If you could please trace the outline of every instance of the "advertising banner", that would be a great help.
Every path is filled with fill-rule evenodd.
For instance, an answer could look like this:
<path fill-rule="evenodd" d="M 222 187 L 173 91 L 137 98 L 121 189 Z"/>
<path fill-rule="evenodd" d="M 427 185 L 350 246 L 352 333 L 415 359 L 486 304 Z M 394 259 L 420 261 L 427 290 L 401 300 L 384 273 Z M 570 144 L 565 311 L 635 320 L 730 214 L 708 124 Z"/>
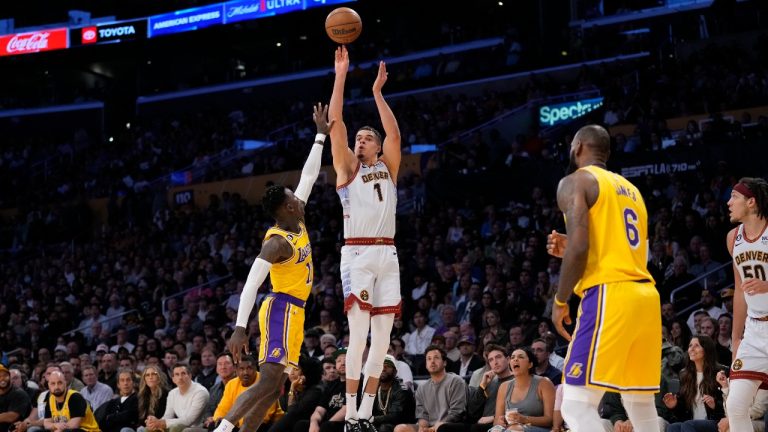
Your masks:
<path fill-rule="evenodd" d="M 541 127 L 546 128 L 569 121 L 582 116 L 602 106 L 603 102 L 603 97 L 594 98 L 581 100 L 547 105 L 543 105 L 539 107 L 539 119 Z"/>
<path fill-rule="evenodd" d="M 149 29 L 148 34 L 149 38 L 161 35 L 172 34 L 187 31 L 195 30 L 206 27 L 216 25 L 223 24 L 224 10 L 224 5 L 220 3 L 212 5 L 153 16 L 149 18 Z"/>
<path fill-rule="evenodd" d="M 147 36 L 147 24 L 146 19 L 137 20 L 111 23 L 107 24 L 101 24 L 97 26 L 92 26 L 79 29 L 79 42 L 84 45 L 87 44 L 112 43 L 132 40 L 145 39 Z M 73 46 L 76 42 L 75 37 L 73 39 Z"/>
<path fill-rule="evenodd" d="M 24 33 L 19 33 L 0 36 L 0 56 L 6 56 L 35 53 L 56 50 L 65 49 L 69 47 L 68 28 L 57 28 Z"/>

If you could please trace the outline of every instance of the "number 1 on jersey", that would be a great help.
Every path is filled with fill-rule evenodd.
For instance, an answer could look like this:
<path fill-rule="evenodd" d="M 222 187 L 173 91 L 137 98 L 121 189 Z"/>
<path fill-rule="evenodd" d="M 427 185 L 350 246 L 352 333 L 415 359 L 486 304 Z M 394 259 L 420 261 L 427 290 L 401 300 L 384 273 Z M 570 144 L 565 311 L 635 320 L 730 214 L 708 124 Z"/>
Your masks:
<path fill-rule="evenodd" d="M 383 197 L 381 189 L 381 185 L 378 183 L 374 183 L 374 185 L 373 186 L 378 196 L 378 200 L 381 202 L 383 202 Z"/>

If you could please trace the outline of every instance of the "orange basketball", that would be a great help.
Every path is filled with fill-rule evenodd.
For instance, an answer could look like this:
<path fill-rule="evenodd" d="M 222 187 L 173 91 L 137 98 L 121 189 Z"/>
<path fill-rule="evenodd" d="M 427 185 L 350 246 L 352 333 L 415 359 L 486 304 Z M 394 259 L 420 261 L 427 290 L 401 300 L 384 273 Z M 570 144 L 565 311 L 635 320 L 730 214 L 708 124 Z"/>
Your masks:
<path fill-rule="evenodd" d="M 333 41 L 339 44 L 348 44 L 356 40 L 362 32 L 362 22 L 360 16 L 352 9 L 345 7 L 340 7 L 330 12 L 326 19 L 325 28 L 328 35 Z"/>

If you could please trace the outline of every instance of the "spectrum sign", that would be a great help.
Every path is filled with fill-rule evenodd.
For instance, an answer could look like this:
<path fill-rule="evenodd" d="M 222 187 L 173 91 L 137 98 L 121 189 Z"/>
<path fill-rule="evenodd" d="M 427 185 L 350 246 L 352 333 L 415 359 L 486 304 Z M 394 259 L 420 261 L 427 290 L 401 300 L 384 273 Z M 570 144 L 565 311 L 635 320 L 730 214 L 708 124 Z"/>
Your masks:
<path fill-rule="evenodd" d="M 68 48 L 69 42 L 67 28 L 58 28 L 56 29 L 44 30 L 32 32 L 11 34 L 0 36 L 0 56 L 7 56 L 36 53 L 40 52 L 64 49 Z"/>
<path fill-rule="evenodd" d="M 539 108 L 539 122 L 542 127 L 549 127 L 575 119 L 584 115 L 602 106 L 604 97 L 597 97 L 578 101 L 574 101 L 550 105 L 544 105 Z"/>
<path fill-rule="evenodd" d="M 147 24 L 145 19 L 139 20 L 120 22 L 87 27 L 79 29 L 77 37 L 82 45 L 104 43 L 113 43 L 130 40 L 145 39 L 147 35 Z M 73 35 L 73 45 L 76 39 Z"/>
<path fill-rule="evenodd" d="M 149 19 L 149 31 L 148 36 L 153 37 L 161 35 L 171 34 L 199 29 L 224 23 L 224 5 L 221 3 L 213 5 L 190 9 L 183 10 L 170 13 L 152 16 Z"/>

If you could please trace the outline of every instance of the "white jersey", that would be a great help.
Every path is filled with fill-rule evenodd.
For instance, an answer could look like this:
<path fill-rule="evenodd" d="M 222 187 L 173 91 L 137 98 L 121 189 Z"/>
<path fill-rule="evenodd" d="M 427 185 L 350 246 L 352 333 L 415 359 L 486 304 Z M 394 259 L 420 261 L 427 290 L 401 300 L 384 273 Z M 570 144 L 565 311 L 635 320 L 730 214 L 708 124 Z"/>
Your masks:
<path fill-rule="evenodd" d="M 347 183 L 336 188 L 343 208 L 344 228 L 344 238 L 395 238 L 395 218 L 397 203 L 397 189 L 384 162 L 380 160 L 370 167 L 359 162 L 357 169 Z"/>
<path fill-rule="evenodd" d="M 768 233 L 764 232 L 760 234 L 759 238 L 753 241 L 748 240 L 744 234 L 744 226 L 742 223 L 738 228 L 734 243 L 733 252 L 733 258 L 734 262 L 743 282 L 748 279 L 756 278 L 764 281 L 768 279 L 766 276 L 768 272 Z M 747 307 L 747 316 L 757 318 L 768 316 L 768 293 L 751 295 L 745 295 Z"/>

